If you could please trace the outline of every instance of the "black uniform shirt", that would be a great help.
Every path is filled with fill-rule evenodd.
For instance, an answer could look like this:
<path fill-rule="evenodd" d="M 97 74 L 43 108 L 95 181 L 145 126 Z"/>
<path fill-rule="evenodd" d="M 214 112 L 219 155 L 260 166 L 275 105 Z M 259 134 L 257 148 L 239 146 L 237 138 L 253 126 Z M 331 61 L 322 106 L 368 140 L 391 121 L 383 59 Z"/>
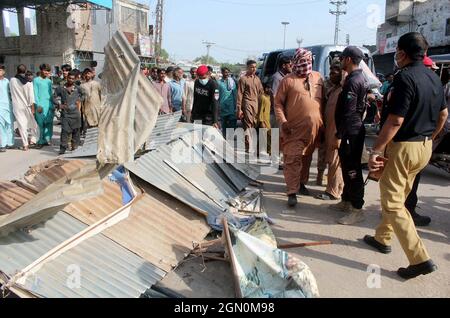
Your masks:
<path fill-rule="evenodd" d="M 396 74 L 392 86 L 388 103 L 388 114 L 396 115 L 404 118 L 404 122 L 398 133 L 394 138 L 394 142 L 399 142 L 416 141 L 421 140 L 425 137 L 431 137 L 437 126 L 440 111 L 444 110 L 446 106 L 442 84 L 439 78 L 435 73 L 424 66 L 422 61 L 418 61 L 407 66 Z"/>
<path fill-rule="evenodd" d="M 211 78 L 206 85 L 202 84 L 198 78 L 194 85 L 194 99 L 193 103 L 192 116 L 193 120 L 197 120 L 201 119 L 211 124 L 218 123 L 219 117 L 219 94 L 218 85 L 216 81 Z"/>
<path fill-rule="evenodd" d="M 358 69 L 349 74 L 346 79 L 341 93 L 336 106 L 335 118 L 337 131 L 336 138 L 341 139 L 346 136 L 358 135 L 363 127 L 363 116 L 366 109 L 366 100 L 369 87 L 361 69 Z"/>

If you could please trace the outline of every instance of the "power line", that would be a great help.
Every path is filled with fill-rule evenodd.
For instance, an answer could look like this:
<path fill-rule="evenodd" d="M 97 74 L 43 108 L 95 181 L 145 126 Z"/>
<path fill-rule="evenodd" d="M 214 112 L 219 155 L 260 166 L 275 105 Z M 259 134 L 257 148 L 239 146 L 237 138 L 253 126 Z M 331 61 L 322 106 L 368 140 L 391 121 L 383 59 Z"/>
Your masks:
<path fill-rule="evenodd" d="M 348 4 L 346 0 L 337 0 L 335 1 L 330 1 L 330 4 L 336 6 L 336 10 L 331 10 L 330 8 L 330 14 L 335 15 L 336 17 L 335 31 L 335 35 L 334 44 L 337 45 L 339 44 L 340 18 L 341 15 L 344 15 L 348 12 L 344 11 L 341 11 L 341 6 Z"/>

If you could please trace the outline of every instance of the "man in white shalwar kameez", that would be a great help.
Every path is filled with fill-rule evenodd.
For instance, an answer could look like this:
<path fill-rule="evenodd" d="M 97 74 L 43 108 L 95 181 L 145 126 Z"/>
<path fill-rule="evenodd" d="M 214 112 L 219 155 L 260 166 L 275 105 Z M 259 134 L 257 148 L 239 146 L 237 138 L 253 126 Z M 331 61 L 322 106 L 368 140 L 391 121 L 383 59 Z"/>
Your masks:
<path fill-rule="evenodd" d="M 10 80 L 10 89 L 13 107 L 13 111 L 21 137 L 24 151 L 28 151 L 30 143 L 35 145 L 39 137 L 39 129 L 34 116 L 34 100 L 33 83 L 28 80 L 26 76 L 26 69 L 25 65 L 19 65 L 17 69 L 17 75 Z"/>

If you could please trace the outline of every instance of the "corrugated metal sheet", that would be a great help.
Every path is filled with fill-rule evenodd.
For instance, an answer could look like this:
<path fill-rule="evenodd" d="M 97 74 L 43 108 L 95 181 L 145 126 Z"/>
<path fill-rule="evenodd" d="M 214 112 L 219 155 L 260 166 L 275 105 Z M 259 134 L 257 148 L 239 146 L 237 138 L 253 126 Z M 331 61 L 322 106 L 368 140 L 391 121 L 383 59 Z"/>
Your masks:
<path fill-rule="evenodd" d="M 101 183 L 103 184 L 104 192 L 102 195 L 73 203 L 64 208 L 64 211 L 86 224 L 91 225 L 108 216 L 122 207 L 122 193 L 119 185 L 109 181 L 105 180 Z"/>
<path fill-rule="evenodd" d="M 33 275 L 28 278 L 25 287 L 35 293 L 48 298 L 137 298 L 150 287 L 164 277 L 166 273 L 103 235 L 99 234 L 85 241 L 47 263 Z M 70 270 L 76 267 L 79 272 L 79 285 L 71 285 L 73 274 Z"/>
<path fill-rule="evenodd" d="M 65 160 L 58 159 L 54 160 L 51 160 L 31 167 L 25 175 L 24 179 L 27 184 L 38 192 L 41 192 L 51 184 L 55 182 L 85 166 L 89 161 L 73 160 Z"/>
<path fill-rule="evenodd" d="M 180 202 L 171 200 L 171 197 L 151 187 L 141 184 L 146 189 L 143 197 L 133 204 L 129 217 L 116 225 L 104 231 L 103 234 L 158 267 L 166 271 L 172 270 L 193 248 L 192 242 L 202 241 L 210 230 L 204 218 L 190 208 Z M 104 181 L 105 193 L 98 197 L 74 203 L 63 210 L 79 220 L 89 225 L 96 223 L 122 207 L 122 194 L 119 186 L 112 182 Z"/>
<path fill-rule="evenodd" d="M 138 297 L 146 290 L 165 276 L 165 272 L 159 269 L 130 251 L 109 239 L 102 234 L 98 234 L 64 253 L 47 263 L 33 275 L 28 277 L 25 287 L 31 291 L 44 297 L 54 298 L 59 297 Z M 6 237 L 0 238 L 0 270 L 4 272 L 10 277 L 31 264 L 40 257 L 78 233 L 87 228 L 85 224 L 64 212 L 60 212 L 46 222 L 31 228 L 29 232 L 19 231 L 10 234 Z M 69 288 L 68 282 L 72 276 L 70 270 L 71 265 L 79 266 L 81 282 L 80 288 Z"/>
<path fill-rule="evenodd" d="M 210 150 L 216 153 L 218 158 L 220 157 L 222 162 L 225 162 L 232 165 L 236 169 L 252 180 L 257 180 L 261 173 L 261 169 L 258 165 L 242 162 L 245 160 L 237 160 L 235 150 L 225 139 L 219 129 L 208 126 L 186 123 L 179 123 L 176 130 L 172 134 L 172 139 L 185 138 L 185 137 L 195 135 L 196 140 L 200 143 L 204 145 Z M 234 154 L 234 158 L 229 158 L 224 154 Z"/>
<path fill-rule="evenodd" d="M 98 147 L 98 128 L 90 128 L 92 129 L 88 129 L 86 133 L 86 137 L 82 146 L 80 147 L 75 151 L 67 154 L 62 157 L 67 158 L 77 158 L 90 157 L 94 157 L 97 155 Z"/>
<path fill-rule="evenodd" d="M 169 114 L 159 115 L 155 126 L 147 142 L 146 149 L 148 150 L 152 150 L 156 149 L 160 146 L 166 144 L 172 140 L 173 140 L 173 134 L 180 120 L 183 111 L 180 111 L 175 113 Z"/>
<path fill-rule="evenodd" d="M 26 189 L 20 187 L 16 184 L 11 182 L 5 181 L 0 181 L 0 215 L 8 214 L 12 212 L 16 209 L 24 204 L 34 197 L 34 193 Z"/>
<path fill-rule="evenodd" d="M 182 203 L 175 201 L 169 196 L 158 191 L 146 187 L 146 193 L 143 198 L 132 205 L 130 216 L 125 220 L 106 230 L 103 234 L 160 268 L 166 271 L 170 271 L 181 261 L 188 255 L 193 248 L 193 242 L 201 242 L 211 230 L 207 224 L 205 218 L 194 211 Z"/>
<path fill-rule="evenodd" d="M 57 214 L 46 222 L 32 227 L 28 230 L 19 230 L 11 233 L 7 236 L 0 238 L 0 270 L 4 272 L 9 276 L 12 276 L 32 263 L 40 257 L 71 237 L 85 229 L 86 225 L 65 213 L 62 212 Z"/>
<path fill-rule="evenodd" d="M 101 164 L 108 163 L 120 164 L 133 161 L 135 152 L 147 141 L 156 123 L 158 112 L 162 104 L 162 98 L 150 82 L 140 71 L 140 60 L 122 33 L 116 32 L 105 48 L 105 65 L 102 83 L 104 87 L 104 92 L 107 96 L 99 125 L 98 151 L 97 158 Z"/>
<path fill-rule="evenodd" d="M 185 205 L 180 202 L 171 200 L 169 196 L 143 184 L 146 193 L 142 199 L 132 205 L 130 216 L 102 233 L 106 236 L 165 271 L 169 271 L 181 261 L 192 249 L 193 241 L 202 241 L 210 230 L 203 217 Z M 63 210 L 79 220 L 89 225 L 94 224 L 122 207 L 122 194 L 118 185 L 108 181 L 103 181 L 105 193 L 98 197 L 74 203 Z"/>
<path fill-rule="evenodd" d="M 156 124 L 150 136 L 147 141 L 146 146 L 146 150 L 154 150 L 159 146 L 167 143 L 171 141 L 173 132 L 176 128 L 180 120 L 182 113 L 181 111 L 169 114 L 159 115 L 157 119 Z M 98 151 L 98 128 L 92 128 L 87 131 L 85 140 L 82 146 L 75 151 L 64 155 L 64 158 L 79 158 L 96 156 Z"/>
<path fill-rule="evenodd" d="M 207 214 L 217 216 L 224 212 L 228 207 L 227 201 L 231 197 L 235 197 L 238 193 L 224 180 L 221 170 L 214 164 L 205 164 L 202 160 L 201 154 L 194 150 L 189 142 L 190 137 L 185 140 L 177 140 L 156 150 L 149 153 L 132 163 L 126 164 L 126 168 L 139 177 L 154 186 L 169 194 L 197 210 Z M 165 161 L 170 163 L 180 171 L 182 175 L 173 170 Z M 193 181 L 207 193 L 201 191 L 191 183 Z"/>
<path fill-rule="evenodd" d="M 0 218 L 0 236 L 5 236 L 18 229 L 35 225 L 44 221 L 54 215 L 69 203 L 101 195 L 103 190 L 99 174 L 96 168 L 95 162 L 91 162 L 85 165 L 55 182 L 49 185 L 46 189 L 39 193 L 32 199 L 17 209 L 12 213 Z"/>

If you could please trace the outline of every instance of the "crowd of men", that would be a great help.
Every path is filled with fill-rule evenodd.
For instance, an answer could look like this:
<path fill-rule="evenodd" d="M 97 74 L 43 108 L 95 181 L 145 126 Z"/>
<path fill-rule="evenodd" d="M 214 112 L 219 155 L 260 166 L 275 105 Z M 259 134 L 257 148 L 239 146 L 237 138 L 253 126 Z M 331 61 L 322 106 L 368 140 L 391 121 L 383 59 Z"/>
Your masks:
<path fill-rule="evenodd" d="M 279 127 L 283 160 L 283 171 L 287 188 L 288 204 L 292 208 L 298 204 L 297 195 L 309 195 L 308 184 L 313 153 L 319 148 L 317 185 L 322 185 L 324 171 L 328 168 L 326 189 L 316 199 L 340 202 L 329 207 L 341 213 L 340 224 L 351 225 L 364 221 L 365 189 L 362 160 L 365 150 L 366 129 L 364 124 L 369 112 L 369 106 L 377 99 L 369 87 L 368 76 L 360 66 L 365 54 L 358 48 L 350 45 L 331 63 L 329 77 L 326 81 L 320 73 L 313 71 L 313 53 L 305 49 L 298 49 L 293 58 L 281 57 L 278 70 L 269 83 L 263 84 L 256 74 L 257 61 L 248 61 L 246 74 L 236 81 L 227 68 L 222 68 L 222 76 L 219 80 L 212 76 L 212 68 L 205 65 L 192 68 L 188 77 L 178 67 L 142 69 L 163 99 L 160 114 L 182 112 L 184 121 L 202 123 L 222 130 L 224 135 L 236 129 L 239 120 L 246 132 L 255 129 L 267 129 L 269 141 L 271 128 Z M 433 70 L 427 55 L 428 47 L 426 39 L 420 33 L 408 33 L 399 39 L 395 60 L 397 73 L 388 75 L 380 90 L 384 96 L 381 110 L 376 107 L 372 117 L 380 121 L 382 127 L 374 147 L 370 150 L 368 164 L 371 174 L 378 174 L 381 194 L 382 220 L 374 236 L 366 236 L 363 241 L 383 254 L 390 253 L 392 236 L 396 234 L 410 263 L 409 267 L 399 269 L 398 274 L 407 279 L 430 273 L 437 269 L 417 233 L 416 226 L 428 225 L 432 220 L 415 212 L 420 174 L 431 158 L 433 142 L 443 129 L 447 119 L 450 105 L 450 82 L 444 90 L 440 79 Z M 13 117 L 17 120 L 25 151 L 30 143 L 44 146 L 51 142 L 54 113 L 56 109 L 61 111 L 62 132 L 61 137 L 61 154 L 66 151 L 71 136 L 72 150 L 79 145 L 79 137 L 85 127 L 96 127 L 101 111 L 101 93 L 99 84 L 93 80 L 95 73 L 89 68 L 80 75 L 64 66 L 61 84 L 53 94 L 49 66 L 44 64 L 40 69 L 40 75 L 32 80 L 23 64 L 18 67 L 17 75 L 9 83 L 4 77 L 4 72 L 0 67 L 0 109 L 2 149 L 13 144 Z M 250 152 L 255 142 L 250 134 L 245 134 L 245 150 Z M 12 107 L 8 107 L 10 95 L 12 99 Z M 270 145 L 265 150 L 270 153 Z"/>
<path fill-rule="evenodd" d="M 21 137 L 23 151 L 27 151 L 31 148 L 41 149 L 52 144 L 54 122 L 55 116 L 60 118 L 61 129 L 60 144 L 60 155 L 64 154 L 68 149 L 73 150 L 77 149 L 80 144 L 80 138 L 89 128 L 98 126 L 102 104 L 101 85 L 95 81 L 95 69 L 87 68 L 82 72 L 76 69 L 72 70 L 69 65 L 62 65 L 60 76 L 51 78 L 51 66 L 47 64 L 41 64 L 35 78 L 25 65 L 21 64 L 17 68 L 17 74 L 9 80 L 5 78 L 5 67 L 0 65 L 0 82 L 1 86 L 0 95 L 0 152 L 4 152 L 15 145 L 15 133 Z M 14 123 L 18 124 L 16 129 Z M 57 83 L 55 88 L 53 83 Z"/>
<path fill-rule="evenodd" d="M 312 70 L 313 60 L 312 52 L 302 49 L 297 50 L 291 65 L 289 60 L 283 60 L 274 81 L 275 101 L 275 111 L 278 123 L 282 130 L 285 180 L 287 185 L 288 205 L 292 207 L 297 206 L 297 195 L 309 193 L 305 186 L 308 181 L 312 154 L 318 148 L 326 149 L 318 154 L 325 158 L 329 171 L 326 191 L 316 198 L 324 200 L 342 200 L 329 208 L 346 213 L 338 222 L 344 225 L 351 225 L 364 221 L 364 184 L 362 162 L 366 132 L 364 122 L 370 102 L 375 98 L 369 88 L 367 77 L 360 66 L 365 55 L 356 47 L 349 46 L 331 66 L 329 80 L 325 83 L 320 74 Z M 395 61 L 398 73 L 389 76 L 382 88 L 384 95 L 383 107 L 376 117 L 380 117 L 382 127 L 375 145 L 370 151 L 369 168 L 372 175 L 381 175 L 379 181 L 381 194 L 382 222 L 377 228 L 375 236 L 366 236 L 363 241 L 383 254 L 390 253 L 393 234 L 397 236 L 410 263 L 408 267 L 399 269 L 397 274 L 406 279 L 428 274 L 437 270 L 417 233 L 416 226 L 427 225 L 432 219 L 416 214 L 417 190 L 421 171 L 427 166 L 432 154 L 433 142 L 441 132 L 447 120 L 450 101 L 447 84 L 445 95 L 440 77 L 429 67 L 430 60 L 426 55 L 428 48 L 427 40 L 419 33 L 408 33 L 399 39 Z"/>

